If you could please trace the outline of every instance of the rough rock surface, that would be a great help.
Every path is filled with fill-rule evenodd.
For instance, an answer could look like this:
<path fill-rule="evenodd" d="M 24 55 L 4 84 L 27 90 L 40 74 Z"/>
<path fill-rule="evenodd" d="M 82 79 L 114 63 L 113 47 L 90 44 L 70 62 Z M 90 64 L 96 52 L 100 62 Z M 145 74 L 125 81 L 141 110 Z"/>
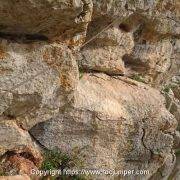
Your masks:
<path fill-rule="evenodd" d="M 75 103 L 73 107 L 68 109 L 65 113 L 47 121 L 39 124 L 32 129 L 31 132 L 40 142 L 48 148 L 58 147 L 65 152 L 73 153 L 73 152 L 77 147 L 79 150 L 79 156 L 83 158 L 85 168 L 106 169 L 136 169 L 140 168 L 144 169 L 148 167 L 151 173 L 145 177 L 148 178 L 160 168 L 165 162 L 169 158 L 168 166 L 173 166 L 175 160 L 172 152 L 173 140 L 172 134 L 176 127 L 176 120 L 165 108 L 163 99 L 159 92 L 140 83 L 124 78 L 112 78 L 105 75 L 88 74 L 83 76 L 78 86 L 75 98 Z M 168 174 L 162 174 L 165 176 Z"/>
<path fill-rule="evenodd" d="M 180 6 L 178 0 L 172 1 L 161 1 L 151 0 L 153 1 L 142 0 L 136 1 L 130 0 L 124 1 L 115 0 L 111 1 L 94 1 L 94 13 L 92 17 L 92 21 L 89 25 L 89 28 L 87 34 L 88 40 L 93 36 L 99 32 L 109 23 L 115 20 L 118 16 L 119 18 L 114 24 L 115 27 L 119 26 L 120 29 L 127 33 L 132 33 L 134 40 L 135 45 L 132 52 L 130 49 L 123 59 L 128 70 L 127 75 L 131 77 L 135 74 L 143 76 L 145 82 L 152 84 L 157 87 L 161 85 L 171 78 L 173 76 L 168 77 L 170 69 L 173 66 L 173 72 L 174 74 L 178 65 L 174 65 L 179 57 L 179 46 L 179 42 L 176 42 L 179 37 L 180 32 L 179 25 L 179 8 Z M 109 36 L 105 36 L 104 42 L 109 39 Z M 175 44 L 172 48 L 171 43 Z M 92 42 L 93 44 L 98 38 Z M 124 48 L 120 47 L 121 51 Z M 112 57 L 113 53 L 113 47 L 112 50 Z"/>
<path fill-rule="evenodd" d="M 42 161 L 39 145 L 52 149 L 57 147 L 62 151 L 70 155 L 78 152 L 85 168 L 113 169 L 118 170 L 126 169 L 139 170 L 144 169 L 150 173 L 142 176 L 117 177 L 117 179 L 157 179 L 164 180 L 170 177 L 178 180 L 179 172 L 178 154 L 180 147 L 179 125 L 180 121 L 180 89 L 179 85 L 180 69 L 180 30 L 179 26 L 180 14 L 180 4 L 178 0 L 110 0 L 0 0 L 0 161 L 0 174 L 2 167 L 12 175 L 28 173 L 33 168 L 38 168 Z M 116 179 L 116 177 L 103 177 L 101 179 Z M 177 156 L 176 162 L 175 151 Z"/>
<path fill-rule="evenodd" d="M 172 46 L 170 42 L 168 41 L 163 41 L 165 42 L 157 43 L 152 45 L 150 44 L 145 45 L 137 43 L 134 47 L 133 52 L 129 55 L 124 56 L 124 59 L 127 66 L 128 66 L 134 71 L 139 73 L 147 79 L 150 83 L 154 83 L 154 81 L 156 82 L 159 75 L 160 74 L 167 72 L 171 65 Z M 148 77 L 149 75 L 149 79 Z"/>
<path fill-rule="evenodd" d="M 81 57 L 78 62 L 81 69 L 88 71 L 92 71 L 103 72 L 109 74 L 111 74 L 122 75 L 126 73 L 126 71 L 124 63 L 122 59 L 124 55 L 129 53 L 133 50 L 134 44 L 133 37 L 131 33 L 125 33 L 120 30 L 117 26 L 114 26 L 114 27 L 107 30 L 102 33 L 91 44 L 83 49 L 81 52 Z"/>
<path fill-rule="evenodd" d="M 76 86 L 78 77 L 78 71 L 76 63 L 72 53 L 65 45 L 57 44 L 46 44 L 42 43 L 28 44 L 21 45 L 23 44 L 11 43 L 3 40 L 1 43 L 1 49 L 6 53 L 1 57 L 0 66 L 0 85 L 1 83 L 0 92 L 0 98 L 2 103 L 0 105 L 0 114 L 6 117 L 15 118 L 23 127 L 27 129 L 33 126 L 39 121 L 45 120 L 49 118 L 58 112 L 59 108 L 65 106 L 68 102 L 72 101 L 72 93 Z"/>
<path fill-rule="evenodd" d="M 34 140 L 31 139 L 31 137 L 28 132 L 24 130 L 17 126 L 17 124 L 12 120 L 6 120 L 2 121 L 1 119 L 0 124 L 0 154 L 1 158 L 0 167 L 0 172 L 7 175 L 28 174 L 30 175 L 31 169 L 36 169 L 41 166 L 42 160 L 42 156 L 40 152 L 40 149 Z"/>
<path fill-rule="evenodd" d="M 16 180 L 30 180 L 30 177 L 26 175 L 18 175 L 14 176 L 8 176 L 0 177 L 0 180 L 13 180 L 11 179 Z"/>
<path fill-rule="evenodd" d="M 72 44 L 76 44 L 76 38 L 71 38 L 75 36 L 82 38 L 85 34 L 87 26 L 87 22 L 89 22 L 91 17 L 92 9 L 92 3 L 87 3 L 91 1 L 85 0 L 82 1 L 78 0 L 73 1 L 69 0 L 44 0 L 46 1 L 38 0 L 24 0 L 20 1 L 8 0 L 6 1 L 0 1 L 0 10 L 1 8 L 0 14 L 1 18 L 0 19 L 1 27 L 0 25 L 1 32 L 1 36 L 7 37 L 11 39 L 16 39 L 19 37 L 24 38 L 25 41 L 30 41 L 36 39 L 42 40 L 53 39 L 57 37 L 60 41 L 66 40 Z M 81 13 L 86 13 L 82 16 Z"/>
<path fill-rule="evenodd" d="M 0 139 L 0 155 L 2 155 L 8 152 L 19 153 L 29 153 L 34 159 L 35 164 L 40 164 L 42 158 L 41 157 L 41 153 L 40 155 L 38 147 L 36 144 L 31 138 L 29 134 L 24 130 L 17 126 L 16 123 L 11 120 L 6 120 L 2 121 L 1 119 L 0 124 L 0 134 L 1 138 Z"/>

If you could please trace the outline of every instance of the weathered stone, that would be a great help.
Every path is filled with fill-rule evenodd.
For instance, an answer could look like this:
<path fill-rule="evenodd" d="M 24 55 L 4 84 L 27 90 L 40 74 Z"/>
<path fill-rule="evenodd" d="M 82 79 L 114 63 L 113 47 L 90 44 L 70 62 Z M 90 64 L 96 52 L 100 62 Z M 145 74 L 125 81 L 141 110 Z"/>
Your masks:
<path fill-rule="evenodd" d="M 170 177 L 168 177 L 174 180 L 179 180 L 180 176 L 180 156 L 178 155 L 177 154 L 177 158 L 175 167 Z"/>
<path fill-rule="evenodd" d="M 7 109 L 11 103 L 13 98 L 11 93 L 5 92 L 1 92 L 0 97 L 0 103 L 1 101 L 0 106 L 0 114 L 2 114 L 6 109 L 7 111 Z"/>
<path fill-rule="evenodd" d="M 30 177 L 26 175 L 18 175 L 14 176 L 8 176 L 0 177 L 0 180 L 13 180 L 11 179 L 16 180 L 30 180 Z"/>
<path fill-rule="evenodd" d="M 178 122 L 178 125 L 177 130 L 180 130 L 180 102 L 179 100 L 175 98 L 173 91 L 172 90 L 172 94 L 169 93 L 171 92 L 167 93 L 167 92 L 164 94 L 166 99 L 166 105 L 167 109 L 171 112 L 171 115 L 172 113 Z"/>
<path fill-rule="evenodd" d="M 32 0 L 34 1 L 29 0 L 15 1 L 8 0 L 6 1 L 1 1 L 0 6 L 1 10 L 0 11 L 0 28 L 1 36 L 3 37 L 12 39 L 23 38 L 28 41 L 35 40 L 44 40 L 51 39 L 57 37 L 62 40 L 72 40 L 73 37 L 86 31 L 87 22 L 89 22 L 91 18 L 92 8 L 92 3 L 87 5 L 88 1 L 86 0 L 82 1 L 78 0 L 73 1 L 69 0 L 48 0 L 42 1 Z M 84 21 L 76 21 L 80 14 L 80 13 L 85 11 L 89 11 L 85 13 L 86 17 L 82 16 L 82 20 L 87 19 Z M 90 8 L 83 9 L 88 6 Z"/>
<path fill-rule="evenodd" d="M 32 175 L 32 170 L 38 170 L 38 169 L 34 163 L 34 162 L 31 161 L 31 159 L 26 159 L 29 157 L 27 156 L 26 158 L 21 156 L 22 155 L 16 154 L 14 155 L 10 155 L 5 159 L 3 164 L 2 165 L 3 172 L 7 175 L 11 175 L 12 176 L 18 174 L 23 174 L 21 175 L 25 174 L 30 175 L 28 176 Z"/>
<path fill-rule="evenodd" d="M 79 61 L 79 65 L 83 70 L 90 71 L 95 71 L 104 72 L 108 74 L 121 74 L 121 75 L 125 74 L 125 68 L 124 63 L 122 59 L 125 54 L 130 54 L 134 46 L 133 37 L 131 33 L 124 33 L 119 30 L 118 27 L 114 27 L 104 32 L 100 35 L 94 41 L 84 48 L 81 52 L 81 57 Z"/>
<path fill-rule="evenodd" d="M 7 154 L 5 153 L 15 154 L 19 154 L 23 156 L 23 154 L 26 155 L 26 154 L 30 156 L 31 158 L 31 159 L 36 166 L 39 166 L 41 163 L 42 159 L 41 154 L 39 151 L 39 149 L 35 142 L 33 141 L 27 131 L 24 130 L 17 126 L 14 121 L 10 120 L 6 120 L 4 121 L 0 121 L 0 154 L 1 156 Z"/>
<path fill-rule="evenodd" d="M 180 149 L 180 132 L 178 131 L 176 131 L 174 135 L 174 145 L 175 149 Z"/>
<path fill-rule="evenodd" d="M 174 97 L 177 98 L 180 102 L 180 75 L 176 76 L 174 76 L 170 82 L 169 85 L 173 92 L 174 93 Z"/>
<path fill-rule="evenodd" d="M 141 0 L 137 2 L 133 1 L 120 1 L 114 0 L 112 1 L 93 1 L 94 5 L 94 11 L 92 18 L 92 22 L 89 23 L 87 35 L 87 41 L 92 39 L 92 42 L 88 43 L 82 51 L 82 55 L 79 65 L 87 71 L 92 71 L 92 70 L 105 72 L 111 74 L 127 74 L 131 77 L 131 75 L 138 74 L 144 76 L 145 81 L 152 84 L 158 88 L 163 82 L 164 84 L 166 79 L 169 80 L 173 75 L 169 70 L 174 62 L 172 58 L 173 53 L 173 46 L 170 42 L 171 38 L 175 39 L 179 37 L 178 22 L 178 1 L 151 1 Z M 124 41 L 129 42 L 130 39 L 134 39 L 134 42 L 128 43 L 121 42 L 120 47 L 110 47 L 117 45 L 117 40 L 122 36 L 121 30 L 127 35 L 123 37 Z M 124 59 L 126 69 L 124 68 L 124 64 L 121 59 L 124 53 L 123 61 Z M 111 25 L 108 30 L 103 31 L 110 23 Z M 124 47 L 128 47 L 127 51 L 122 52 Z M 135 44 L 132 54 L 131 50 L 134 43 Z M 94 38 L 99 33 L 98 37 Z M 129 35 L 131 38 L 127 38 Z"/>
<path fill-rule="evenodd" d="M 76 149 L 80 151 L 79 157 L 83 158 L 85 168 L 96 169 L 136 169 L 147 169 L 151 172 L 143 178 L 147 179 L 155 173 L 165 162 L 167 157 L 172 156 L 173 136 L 171 135 L 175 130 L 176 126 L 176 122 L 174 118 L 166 109 L 164 105 L 164 100 L 162 96 L 159 92 L 140 83 L 123 77 L 115 78 L 99 74 L 85 74 L 79 83 L 75 97 L 75 103 L 73 108 L 67 108 L 65 112 L 57 117 L 43 123 L 37 124 L 30 132 L 44 145 L 48 148 L 59 147 L 62 151 L 72 153 Z M 166 166 L 173 166 L 170 163 Z"/>
<path fill-rule="evenodd" d="M 60 108 L 71 102 L 73 98 L 73 92 L 76 87 L 78 76 L 78 71 L 77 67 L 76 62 L 70 49 L 68 50 L 67 46 L 62 44 L 50 44 L 43 43 L 25 44 L 11 43 L 7 41 L 2 41 L 1 45 L 5 51 L 8 55 L 2 58 L 0 62 L 0 69 L 11 69 L 11 71 L 6 70 L 1 74 L 0 79 L 1 88 L 0 94 L 1 98 L 0 109 L 0 113 L 9 118 L 15 119 L 25 128 L 30 128 L 38 122 L 48 119 L 53 116 L 58 112 Z"/>
<path fill-rule="evenodd" d="M 166 73 L 170 67 L 172 62 L 171 61 L 171 56 L 173 51 L 171 43 L 169 41 L 165 41 L 161 43 L 151 44 L 138 44 L 140 43 L 135 44 L 135 46 L 132 53 L 129 55 L 124 56 L 124 60 L 126 65 L 133 71 L 140 74 L 146 78 L 149 77 L 149 83 L 154 83 L 158 84 L 157 79 L 159 75 L 159 74 Z M 161 83 L 161 82 L 162 81 L 158 82 Z"/>
<path fill-rule="evenodd" d="M 37 148 L 26 130 L 30 130 L 40 143 L 49 148 L 58 147 L 64 152 L 71 154 L 79 152 L 79 156 L 84 162 L 84 167 L 103 169 L 131 169 L 136 170 L 143 169 L 151 171 L 148 175 L 135 177 L 131 176 L 128 179 L 167 179 L 174 165 L 175 160 L 173 148 L 178 148 L 179 138 L 175 120 L 179 120 L 179 83 L 173 83 L 173 87 L 170 87 L 170 93 L 173 97 L 166 97 L 167 110 L 165 106 L 165 101 L 160 92 L 137 81 L 141 81 L 160 89 L 166 85 L 171 85 L 173 76 L 178 77 L 180 66 L 179 60 L 180 56 L 179 25 L 179 9 L 180 5 L 178 0 L 123 0 L 72 0 L 8 0 L 0 2 L 0 38 L 5 40 L 0 40 L 0 155 L 7 156 L 6 163 L 13 166 L 16 174 L 29 172 L 41 160 L 36 160 L 39 156 Z M 177 164 L 175 171 L 173 178 L 178 179 L 179 168 Z M 114 177 L 96 177 L 103 179 L 114 179 Z M 136 80 L 134 81 L 121 75 L 130 77 Z M 121 176 L 116 179 L 126 179 Z"/>

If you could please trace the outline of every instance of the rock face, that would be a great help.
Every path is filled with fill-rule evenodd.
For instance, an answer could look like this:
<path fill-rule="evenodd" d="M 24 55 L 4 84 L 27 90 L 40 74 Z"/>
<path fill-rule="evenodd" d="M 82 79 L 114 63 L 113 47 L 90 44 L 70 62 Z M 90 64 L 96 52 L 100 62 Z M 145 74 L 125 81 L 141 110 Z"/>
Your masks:
<path fill-rule="evenodd" d="M 176 52 L 179 52 L 178 47 L 179 42 L 176 42 L 179 37 L 180 30 L 178 24 L 179 10 L 178 12 L 179 5 L 179 1 L 154 1 L 156 0 L 148 1 L 144 0 L 136 1 L 122 1 L 114 0 L 112 1 L 94 1 L 94 13 L 92 17 L 92 22 L 89 24 L 89 28 L 87 34 L 88 39 L 89 39 L 96 34 L 102 30 L 107 24 L 113 22 L 115 19 L 116 21 L 113 26 L 116 27 L 125 33 L 131 33 L 133 37 L 134 41 L 134 46 L 132 51 L 130 46 L 123 43 L 122 44 L 129 48 L 125 55 L 123 56 L 123 60 L 125 63 L 126 73 L 130 78 L 137 74 L 143 77 L 144 81 L 158 87 L 166 83 L 167 80 L 171 79 L 172 75 L 169 77 L 171 66 L 173 73 L 177 72 L 177 59 L 179 58 L 179 54 Z M 106 35 L 103 41 L 105 44 L 108 40 L 110 36 Z M 92 43 L 96 43 L 96 42 L 100 37 L 99 35 Z M 124 37 L 124 41 L 129 42 L 129 39 Z M 102 43 L 98 43 L 98 48 L 102 46 Z M 118 51 L 122 51 L 123 47 L 120 47 Z M 111 57 L 114 54 L 112 49 Z M 121 55 L 118 55 L 119 59 L 121 59 Z M 118 59 L 116 54 L 116 58 L 112 59 Z M 120 19 L 116 19 L 117 16 Z M 110 40 L 113 40 L 112 36 Z M 174 45 L 172 47 L 172 41 Z M 100 51 L 100 55 L 102 54 Z"/>
<path fill-rule="evenodd" d="M 1 120 L 1 132 L 0 130 L 1 136 L 1 140 L 0 138 L 1 144 L 0 149 L 0 153 L 2 156 L 5 152 L 9 151 L 13 151 L 15 150 L 18 152 L 23 152 L 23 149 L 28 149 L 31 151 L 32 151 L 33 156 L 36 157 L 40 156 L 39 154 L 38 156 L 38 151 L 36 151 L 36 146 L 31 139 L 31 138 L 27 132 L 19 128 L 15 123 L 16 122 L 6 120 L 4 121 Z"/>
<path fill-rule="evenodd" d="M 172 53 L 172 46 L 170 42 L 168 41 L 163 41 L 165 42 L 158 43 L 151 45 L 144 45 L 137 43 L 134 47 L 133 52 L 129 55 L 124 56 L 125 61 L 128 66 L 130 66 L 131 69 L 136 72 L 139 73 L 147 78 L 148 78 L 149 75 L 149 82 L 153 82 L 151 83 L 157 82 L 158 75 L 163 73 L 167 72 L 171 65 L 171 58 L 170 60 Z"/>
<path fill-rule="evenodd" d="M 37 145 L 31 138 L 29 134 L 29 133 L 17 126 L 15 122 L 11 120 L 6 120 L 2 121 L 1 119 L 0 124 L 0 137 L 1 135 L 0 142 L 0 153 L 1 157 L 0 170 L 5 173 L 11 175 L 16 175 L 16 173 L 24 174 L 25 173 L 27 174 L 31 172 L 31 169 L 34 169 L 40 166 L 42 161 L 42 156 Z"/>
<path fill-rule="evenodd" d="M 64 106 L 72 100 L 72 93 L 76 86 L 77 82 L 78 75 L 78 71 L 76 63 L 72 53 L 70 50 L 68 51 L 67 47 L 59 44 L 55 44 L 47 45 L 49 44 L 39 43 L 22 45 L 14 43 L 10 43 L 6 41 L 2 41 L 1 46 L 6 55 L 3 56 L 1 60 L 0 82 L 1 86 L 0 95 L 2 102 L 0 107 L 0 111 L 4 116 L 16 119 L 23 127 L 27 129 L 33 126 L 39 121 L 43 121 L 57 113 L 59 108 Z"/>
<path fill-rule="evenodd" d="M 66 152 L 72 153 L 77 147 L 79 150 L 79 156 L 83 158 L 85 168 L 100 169 L 136 169 L 141 168 L 145 170 L 148 162 L 148 169 L 152 173 L 146 176 L 146 179 L 154 173 L 164 164 L 167 158 L 171 159 L 170 163 L 173 167 L 174 156 L 171 151 L 173 144 L 173 136 L 170 134 L 174 132 L 176 125 L 176 121 L 172 115 L 165 109 L 163 99 L 159 92 L 140 83 L 124 78 L 113 78 L 103 75 L 88 74 L 83 76 L 78 86 L 75 98 L 75 103 L 73 107 L 68 109 L 64 114 L 57 117 L 46 122 L 39 124 L 32 129 L 31 132 L 40 142 L 48 148 L 57 147 Z"/>
<path fill-rule="evenodd" d="M 9 0 L 0 2 L 0 16 L 1 16 L 0 20 L 1 24 L 0 29 L 2 37 L 10 38 L 11 40 L 15 40 L 18 38 L 24 39 L 24 41 L 41 40 L 56 39 L 56 41 L 58 36 L 59 41 L 66 41 L 72 45 L 77 44 L 81 42 L 85 36 L 87 27 L 87 23 L 90 21 L 92 12 L 92 4 L 91 0 L 57 0 L 48 0 L 42 1 L 36 0 L 30 1 L 32 0 L 15 1 Z"/>
<path fill-rule="evenodd" d="M 109 29 L 99 35 L 94 42 L 87 47 L 83 48 L 81 52 L 81 57 L 79 61 L 79 66 L 83 69 L 89 71 L 94 71 L 108 73 L 106 74 L 122 75 L 126 73 L 126 71 L 124 63 L 122 59 L 124 55 L 130 53 L 132 50 L 134 45 L 132 33 L 125 33 L 120 31 L 116 26 L 114 27 Z"/>
<path fill-rule="evenodd" d="M 179 160 L 180 162 L 180 158 L 178 155 L 176 165 L 172 174 L 172 176 L 169 176 L 175 180 L 178 180 L 180 177 L 180 167 Z"/>
<path fill-rule="evenodd" d="M 31 180 L 29 179 L 31 178 L 26 175 L 18 175 L 16 176 L 12 176 L 0 177 L 0 180 L 11 180 L 13 178 L 15 180 Z"/>
<path fill-rule="evenodd" d="M 117 176 L 92 176 L 93 179 L 160 179 L 164 180 L 172 177 L 178 179 L 179 173 L 179 165 L 174 154 L 179 152 L 180 146 L 179 126 L 180 108 L 179 102 L 180 52 L 180 46 L 179 11 L 180 5 L 178 0 L 147 0 L 127 0 L 123 1 L 115 0 L 110 1 L 104 0 L 15 0 L 0 0 L 0 161 L 0 175 L 2 170 L 6 175 L 30 174 L 31 169 L 38 169 L 41 165 L 42 160 L 41 151 L 57 148 L 70 156 L 76 153 L 82 162 L 83 168 L 92 169 L 133 170 L 145 170 L 149 172 L 143 175 Z"/>

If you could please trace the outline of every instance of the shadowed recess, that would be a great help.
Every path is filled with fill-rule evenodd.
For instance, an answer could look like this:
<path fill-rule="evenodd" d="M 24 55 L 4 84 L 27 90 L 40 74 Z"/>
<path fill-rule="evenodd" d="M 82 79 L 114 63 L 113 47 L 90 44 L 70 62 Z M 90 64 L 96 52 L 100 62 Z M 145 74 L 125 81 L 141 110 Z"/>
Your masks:
<path fill-rule="evenodd" d="M 5 39 L 11 40 L 12 41 L 16 41 L 20 40 L 24 42 L 33 41 L 48 41 L 48 37 L 45 36 L 41 34 L 14 34 L 2 32 L 0 32 L 0 38 Z"/>

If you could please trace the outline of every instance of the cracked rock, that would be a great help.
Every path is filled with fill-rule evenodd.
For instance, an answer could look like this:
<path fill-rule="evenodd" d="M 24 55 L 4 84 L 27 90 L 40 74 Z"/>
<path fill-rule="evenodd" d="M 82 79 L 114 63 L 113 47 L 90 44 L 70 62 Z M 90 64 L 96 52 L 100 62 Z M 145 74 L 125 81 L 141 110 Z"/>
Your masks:
<path fill-rule="evenodd" d="M 140 169 L 138 168 L 150 170 L 150 174 L 143 177 L 147 179 L 155 173 L 165 162 L 167 157 L 171 155 L 173 143 L 173 136 L 170 134 L 175 131 L 177 124 L 173 116 L 166 110 L 163 97 L 158 91 L 140 83 L 133 85 L 124 81 L 125 79 L 119 80 L 106 75 L 85 74 L 78 85 L 75 97 L 75 102 L 72 108 L 68 108 L 61 114 L 55 118 L 50 119 L 44 123 L 40 123 L 31 129 L 31 132 L 35 138 L 48 148 L 59 147 L 63 152 L 74 153 L 75 149 L 78 149 L 79 157 L 82 157 L 84 164 L 84 168 L 93 168 L 97 169 L 101 168 L 116 169 Z M 168 167 L 172 167 L 173 164 L 168 163 Z"/>

